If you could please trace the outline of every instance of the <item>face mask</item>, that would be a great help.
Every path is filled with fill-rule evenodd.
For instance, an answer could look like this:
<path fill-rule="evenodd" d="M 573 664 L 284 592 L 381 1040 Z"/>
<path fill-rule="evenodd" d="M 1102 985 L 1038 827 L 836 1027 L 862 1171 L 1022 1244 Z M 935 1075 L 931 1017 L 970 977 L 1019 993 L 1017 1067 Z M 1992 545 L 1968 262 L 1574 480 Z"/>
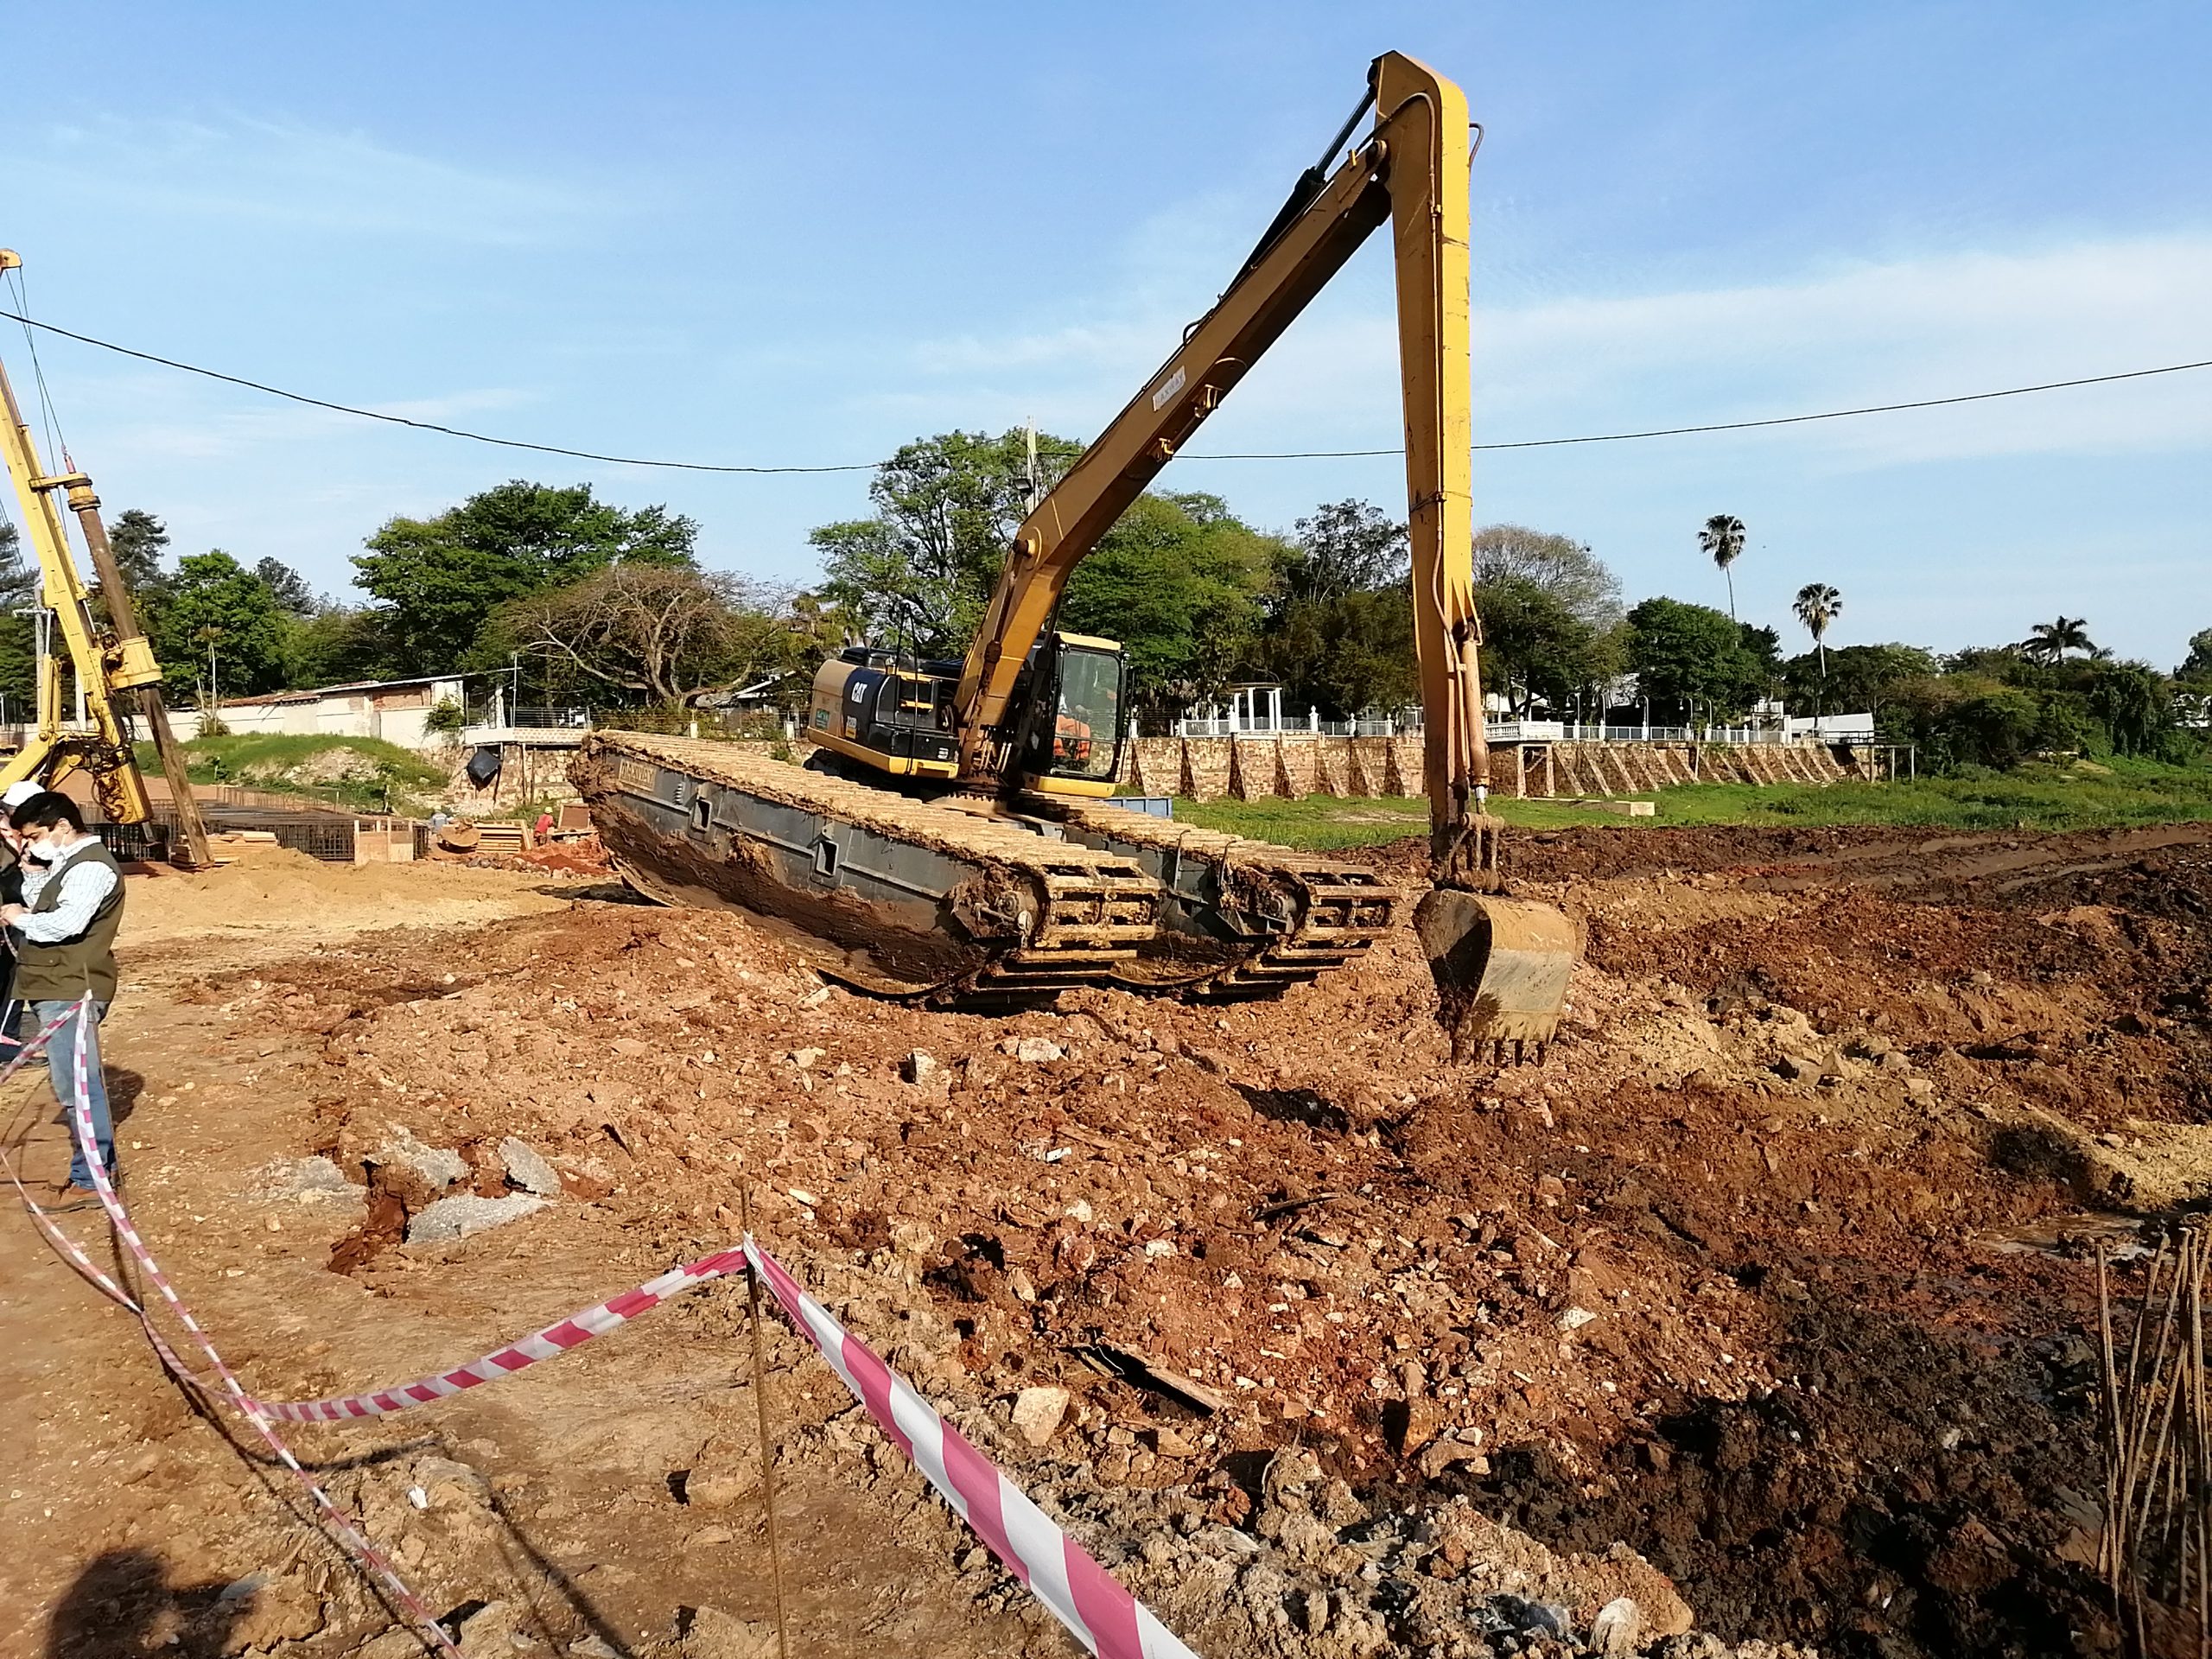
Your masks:
<path fill-rule="evenodd" d="M 48 837 L 42 836 L 28 842 L 26 850 L 33 856 L 42 861 L 50 863 L 59 857 L 61 849 Z"/>

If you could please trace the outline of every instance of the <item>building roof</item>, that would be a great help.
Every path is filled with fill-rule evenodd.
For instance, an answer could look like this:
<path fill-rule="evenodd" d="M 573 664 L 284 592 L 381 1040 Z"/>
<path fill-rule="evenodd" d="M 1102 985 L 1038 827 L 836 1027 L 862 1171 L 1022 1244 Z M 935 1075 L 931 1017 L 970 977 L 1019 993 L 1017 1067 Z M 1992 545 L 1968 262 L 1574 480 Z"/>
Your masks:
<path fill-rule="evenodd" d="M 317 701 L 326 697 L 433 684 L 442 682 L 463 680 L 466 676 L 458 671 L 390 680 L 348 683 L 308 690 L 291 690 L 253 696 L 223 698 L 221 707 L 257 707 Z"/>

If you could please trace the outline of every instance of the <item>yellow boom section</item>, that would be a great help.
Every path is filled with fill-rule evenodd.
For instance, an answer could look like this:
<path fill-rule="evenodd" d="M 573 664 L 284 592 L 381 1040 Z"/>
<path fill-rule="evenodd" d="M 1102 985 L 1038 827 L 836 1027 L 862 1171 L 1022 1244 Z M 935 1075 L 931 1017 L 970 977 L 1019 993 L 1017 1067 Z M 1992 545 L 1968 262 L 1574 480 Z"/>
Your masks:
<path fill-rule="evenodd" d="M 995 779 L 1003 762 L 998 746 L 1015 683 L 1075 568 L 1255 363 L 1378 226 L 1394 223 L 1419 646 L 1432 728 L 1427 767 L 1434 810 L 1449 814 L 1465 796 L 1482 742 L 1478 698 L 1469 694 L 1472 636 L 1469 423 L 1467 111 L 1460 89 L 1415 60 L 1390 53 L 1370 67 L 1375 130 L 1302 204 L 1297 199 L 1239 278 L 1020 526 L 962 672 L 956 704 L 963 779 Z M 1475 710 L 1471 728 L 1442 717 L 1455 692 Z"/>

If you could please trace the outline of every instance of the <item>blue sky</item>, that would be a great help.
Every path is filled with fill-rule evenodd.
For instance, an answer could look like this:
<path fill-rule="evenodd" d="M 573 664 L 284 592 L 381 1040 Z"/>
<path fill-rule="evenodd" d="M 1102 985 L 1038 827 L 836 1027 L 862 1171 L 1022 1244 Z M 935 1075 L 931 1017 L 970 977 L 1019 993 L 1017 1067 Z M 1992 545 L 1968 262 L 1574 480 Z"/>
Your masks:
<path fill-rule="evenodd" d="M 723 462 L 871 462 L 917 434 L 1021 422 L 1083 437 L 1122 404 L 1227 279 L 1289 184 L 1350 109 L 1376 51 L 1406 49 L 1463 82 L 1488 136 L 1474 171 L 1477 436 L 1494 440 L 1739 418 L 1977 390 L 2212 357 L 2211 11 L 2200 4 L 1177 5 L 1088 8 L 669 5 L 27 5 L 0 0 L 10 164 L 0 181 L 0 243 L 23 252 L 33 311 L 67 327 L 318 395 L 549 443 Z M 1477 512 L 1586 538 L 1641 594 L 1726 602 L 1693 537 L 1707 513 L 1733 511 L 1751 527 L 1736 583 L 1743 614 L 1785 626 L 1795 588 L 1820 579 L 1846 594 L 1831 643 L 1900 639 L 1943 648 L 2020 638 L 2035 620 L 2082 614 L 2099 642 L 2170 668 L 2212 617 L 2212 370 L 2188 376 L 1799 429 L 1478 456 Z M 48 339 L 41 348 L 67 439 L 110 504 L 162 513 L 181 548 L 283 557 L 336 591 L 363 537 L 393 512 L 428 513 L 507 476 L 589 481 L 619 503 L 663 501 L 700 519 L 709 563 L 783 581 L 809 578 L 808 527 L 863 511 L 866 474 L 730 480 L 534 457 L 346 420 Z M 1193 447 L 1219 451 L 1372 447 L 1397 438 L 1388 259 L 1378 240 L 1241 386 Z M 1231 462 L 1188 459 L 1164 474 L 1274 529 L 1345 495 L 1402 506 L 1403 476 L 1391 460 Z M 22 335 L 7 324 L 0 354 L 27 381 Z"/>

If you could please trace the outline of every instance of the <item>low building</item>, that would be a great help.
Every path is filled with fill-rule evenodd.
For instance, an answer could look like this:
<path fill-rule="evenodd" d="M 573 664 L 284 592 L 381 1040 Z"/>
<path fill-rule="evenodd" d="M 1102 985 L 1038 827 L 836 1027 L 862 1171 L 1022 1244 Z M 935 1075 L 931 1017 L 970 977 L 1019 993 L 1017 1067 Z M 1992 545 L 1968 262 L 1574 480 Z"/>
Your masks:
<path fill-rule="evenodd" d="M 427 747 L 432 741 L 429 725 L 431 711 L 444 703 L 463 703 L 463 677 L 456 674 L 391 681 L 360 683 L 224 700 L 219 708 L 221 723 L 235 734 L 276 734 L 373 738 L 411 748 Z M 202 721 L 199 709 L 180 709 L 174 717 L 180 734 L 188 740 L 198 734 Z"/>

